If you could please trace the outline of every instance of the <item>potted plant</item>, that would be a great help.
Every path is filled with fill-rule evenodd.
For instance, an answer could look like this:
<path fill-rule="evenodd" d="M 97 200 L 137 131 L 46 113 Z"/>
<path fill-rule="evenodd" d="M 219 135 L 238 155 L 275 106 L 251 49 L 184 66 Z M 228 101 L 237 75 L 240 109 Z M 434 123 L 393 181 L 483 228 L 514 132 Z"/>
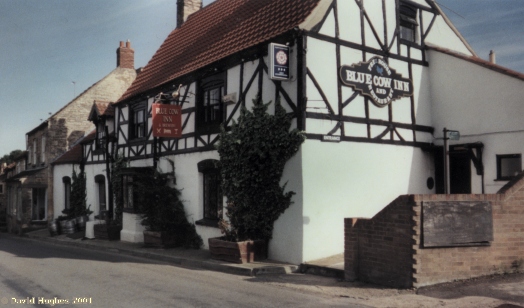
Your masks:
<path fill-rule="evenodd" d="M 221 220 L 219 226 L 224 236 L 220 238 L 209 239 L 209 246 L 212 258 L 241 263 L 267 258 L 267 243 L 272 238 L 273 224 L 284 211 L 291 205 L 294 192 L 285 192 L 285 185 L 281 186 L 280 182 L 286 162 L 297 152 L 301 144 L 305 139 L 305 135 L 297 129 L 290 130 L 291 118 L 280 104 L 279 98 L 275 104 L 275 115 L 268 114 L 267 110 L 270 103 L 265 104 L 258 98 L 253 101 L 252 112 L 242 108 L 238 123 L 234 122 L 230 130 L 222 129 L 220 135 L 220 142 L 217 147 L 220 158 L 220 166 L 222 191 L 227 198 L 227 210 L 226 214 L 229 221 Z"/>
<path fill-rule="evenodd" d="M 152 172 L 144 173 L 134 178 L 133 183 L 136 194 L 136 203 L 142 218 L 142 224 L 145 228 L 144 232 L 144 245 L 147 247 L 161 247 L 166 248 L 180 246 L 199 249 L 202 245 L 202 239 L 196 232 L 194 225 L 190 223 L 187 219 L 183 203 L 179 198 L 181 193 L 177 188 L 169 186 L 170 174 L 162 174 L 155 170 Z"/>

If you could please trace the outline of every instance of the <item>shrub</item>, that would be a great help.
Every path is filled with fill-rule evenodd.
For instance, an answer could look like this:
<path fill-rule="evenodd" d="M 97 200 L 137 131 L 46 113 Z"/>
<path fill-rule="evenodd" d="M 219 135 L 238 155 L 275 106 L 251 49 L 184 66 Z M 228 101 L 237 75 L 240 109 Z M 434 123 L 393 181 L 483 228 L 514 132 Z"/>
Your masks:
<path fill-rule="evenodd" d="M 219 225 L 228 240 L 234 240 L 238 241 L 263 239 L 267 241 L 272 238 L 273 225 L 278 218 L 292 203 L 291 199 L 295 192 L 290 191 L 285 192 L 285 185 L 281 186 L 280 182 L 286 162 L 297 152 L 301 144 L 305 139 L 304 133 L 296 129 L 290 130 L 292 116 L 288 115 L 278 99 L 275 104 L 275 114 L 271 115 L 266 111 L 271 102 L 264 104 L 259 97 L 253 100 L 254 105 L 251 112 L 243 107 L 237 122 L 233 123 L 230 132 L 223 128 L 220 134 L 220 142 L 217 147 L 220 158 L 221 177 L 223 194 L 227 197 L 227 216 L 230 222 L 221 221 Z"/>

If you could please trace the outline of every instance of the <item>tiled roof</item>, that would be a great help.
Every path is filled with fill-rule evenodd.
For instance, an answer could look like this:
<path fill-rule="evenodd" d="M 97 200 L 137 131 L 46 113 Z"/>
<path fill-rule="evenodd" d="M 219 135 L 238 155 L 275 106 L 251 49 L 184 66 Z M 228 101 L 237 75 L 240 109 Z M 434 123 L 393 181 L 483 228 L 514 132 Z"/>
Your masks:
<path fill-rule="evenodd" d="M 120 99 L 119 102 L 164 84 L 226 57 L 269 40 L 294 28 L 304 21 L 321 0 L 218 0 L 191 15 L 181 27 L 173 30 L 137 78 Z"/>
<path fill-rule="evenodd" d="M 471 56 L 463 54 L 444 48 L 433 45 L 426 44 L 426 48 L 433 50 L 470 62 L 487 68 L 512 77 L 517 78 L 524 81 L 524 74 L 518 72 L 499 65 L 493 63 L 475 56 Z"/>
<path fill-rule="evenodd" d="M 60 164 L 81 163 L 83 154 L 82 151 L 82 145 L 79 143 L 74 146 L 68 151 L 58 158 L 51 164 L 55 165 Z"/>
<path fill-rule="evenodd" d="M 75 145 L 69 150 L 52 162 L 53 165 L 62 164 L 66 164 L 81 163 L 83 157 L 82 144 L 86 142 L 86 141 L 90 141 L 94 139 L 96 134 L 96 130 L 93 130 L 93 131 L 84 137 Z"/>
<path fill-rule="evenodd" d="M 102 101 L 95 101 L 95 103 L 94 103 L 100 116 L 114 116 L 114 108 L 111 104 L 110 102 Z"/>

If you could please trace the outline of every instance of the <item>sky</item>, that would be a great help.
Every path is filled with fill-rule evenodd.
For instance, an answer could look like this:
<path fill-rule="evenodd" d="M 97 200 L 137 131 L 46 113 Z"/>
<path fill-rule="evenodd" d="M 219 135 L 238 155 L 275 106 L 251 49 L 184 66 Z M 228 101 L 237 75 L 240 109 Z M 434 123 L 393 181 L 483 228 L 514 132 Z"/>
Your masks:
<path fill-rule="evenodd" d="M 135 52 L 135 68 L 145 66 L 167 36 L 176 26 L 176 0 L 0 0 L 0 157 L 16 149 L 25 150 L 25 134 L 34 128 L 82 92 L 112 71 L 116 66 L 116 51 L 120 41 L 130 41 Z M 497 55 L 497 63 L 524 74 L 524 0 L 437 0 L 446 14 L 481 58 L 487 59 L 490 50 L 494 49 Z M 214 1 L 204 0 L 204 6 Z"/>

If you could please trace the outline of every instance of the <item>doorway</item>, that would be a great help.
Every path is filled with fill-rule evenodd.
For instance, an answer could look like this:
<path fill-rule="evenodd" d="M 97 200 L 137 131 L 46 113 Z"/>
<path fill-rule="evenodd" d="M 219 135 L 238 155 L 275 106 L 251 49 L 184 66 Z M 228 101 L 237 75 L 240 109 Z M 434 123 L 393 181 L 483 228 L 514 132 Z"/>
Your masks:
<path fill-rule="evenodd" d="M 33 188 L 32 191 L 32 220 L 37 221 L 47 220 L 46 219 L 46 188 Z"/>
<path fill-rule="evenodd" d="M 467 147 L 463 150 L 450 148 L 449 155 L 449 168 L 450 190 L 450 194 L 471 194 L 471 161 L 469 153 Z"/>

